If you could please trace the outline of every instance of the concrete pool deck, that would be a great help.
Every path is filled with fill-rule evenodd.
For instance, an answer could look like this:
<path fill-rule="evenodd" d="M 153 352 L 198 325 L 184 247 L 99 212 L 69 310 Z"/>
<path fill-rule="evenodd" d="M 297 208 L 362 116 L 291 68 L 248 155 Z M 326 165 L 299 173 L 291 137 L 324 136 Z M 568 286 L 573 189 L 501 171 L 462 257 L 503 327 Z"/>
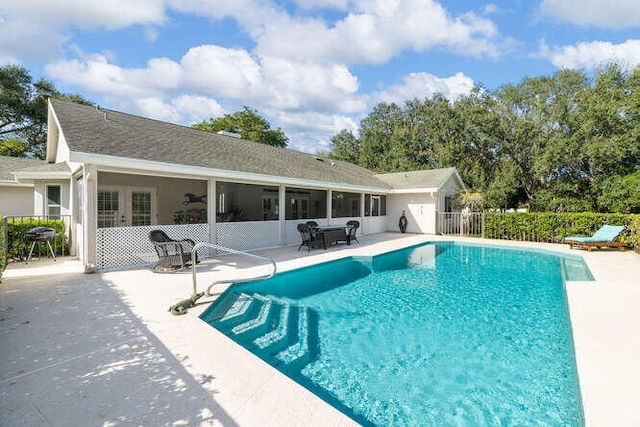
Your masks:
<path fill-rule="evenodd" d="M 148 270 L 119 271 L 84 275 L 77 260 L 48 261 L 44 260 L 28 264 L 11 264 L 4 273 L 0 287 L 0 425 L 175 425 L 355 425 L 356 423 L 197 318 L 215 297 L 205 297 L 184 316 L 173 316 L 166 310 L 170 305 L 191 295 L 191 270 L 174 274 L 155 274 Z M 569 250 L 567 245 L 561 245 L 387 233 L 361 237 L 361 245 L 334 247 L 328 250 L 296 251 L 297 246 L 254 252 L 274 259 L 282 271 L 353 255 L 373 255 L 423 242 L 446 240 L 541 248 L 584 257 L 596 281 L 566 283 L 586 421 L 589 426 L 640 426 L 640 255 L 632 252 Z M 231 277 L 265 271 L 259 267 L 250 268 L 245 260 L 228 256 L 221 262 L 205 262 L 199 289 L 214 280 Z M 216 285 L 216 293 L 223 292 L 225 285 Z"/>

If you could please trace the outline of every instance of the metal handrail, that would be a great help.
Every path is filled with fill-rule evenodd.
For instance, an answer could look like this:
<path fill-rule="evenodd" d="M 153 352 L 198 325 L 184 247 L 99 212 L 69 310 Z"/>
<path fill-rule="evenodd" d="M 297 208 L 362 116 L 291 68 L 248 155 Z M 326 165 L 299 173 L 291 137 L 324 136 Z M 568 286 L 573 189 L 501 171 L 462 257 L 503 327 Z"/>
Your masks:
<path fill-rule="evenodd" d="M 232 249 L 206 242 L 198 242 L 192 250 L 192 260 L 196 260 L 197 250 L 203 247 L 207 247 L 213 249 L 234 254 L 243 255 L 262 261 L 265 261 L 269 263 L 273 266 L 273 270 L 268 274 L 260 276 L 242 279 L 233 280 L 233 283 L 244 283 L 261 280 L 266 280 L 274 276 L 277 271 L 276 263 L 272 259 Z M 197 264 L 192 261 L 192 270 L 193 292 L 195 296 L 197 293 L 197 276 L 196 272 L 197 268 Z M 221 283 L 227 283 L 231 280 L 218 280 L 209 285 L 206 292 L 206 296 L 211 296 L 210 289 L 215 285 Z"/>

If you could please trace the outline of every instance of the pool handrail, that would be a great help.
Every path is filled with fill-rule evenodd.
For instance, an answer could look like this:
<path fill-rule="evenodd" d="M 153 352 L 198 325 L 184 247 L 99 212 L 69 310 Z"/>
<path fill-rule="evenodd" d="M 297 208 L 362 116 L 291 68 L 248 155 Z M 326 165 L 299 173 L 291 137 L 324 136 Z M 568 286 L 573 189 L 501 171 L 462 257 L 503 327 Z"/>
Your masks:
<path fill-rule="evenodd" d="M 219 280 L 214 282 L 209 285 L 206 291 L 206 296 L 211 296 L 210 289 L 215 285 L 221 283 L 244 283 L 262 280 L 266 280 L 274 276 L 277 271 L 276 263 L 272 259 L 236 250 L 207 242 L 197 242 L 192 249 L 192 260 L 198 259 L 196 257 L 197 250 L 203 247 L 214 249 L 218 251 L 226 252 L 239 255 L 244 255 L 257 260 L 264 261 L 272 265 L 273 269 L 270 273 L 260 276 L 234 280 Z M 197 263 L 193 262 L 192 265 L 192 272 L 193 294 L 197 295 Z"/>

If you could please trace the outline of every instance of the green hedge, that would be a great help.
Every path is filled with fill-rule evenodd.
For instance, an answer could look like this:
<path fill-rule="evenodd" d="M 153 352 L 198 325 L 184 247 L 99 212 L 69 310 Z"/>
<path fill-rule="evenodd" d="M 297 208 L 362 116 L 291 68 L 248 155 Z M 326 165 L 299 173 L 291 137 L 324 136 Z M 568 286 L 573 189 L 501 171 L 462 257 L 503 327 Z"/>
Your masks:
<path fill-rule="evenodd" d="M 6 263 L 5 240 L 5 222 L 1 215 L 0 218 L 0 279 L 1 279 L 3 272 L 6 267 Z"/>
<path fill-rule="evenodd" d="M 26 232 L 30 229 L 36 227 L 42 227 L 53 228 L 56 232 L 56 237 L 50 242 L 56 255 L 65 255 L 69 253 L 68 243 L 66 233 L 66 228 L 65 223 L 61 220 L 51 220 L 24 217 L 18 218 L 8 218 L 7 222 L 8 234 L 7 255 L 8 259 L 19 260 L 24 260 L 28 255 L 32 242 L 26 239 Z M 44 243 L 39 243 L 34 250 L 34 254 L 47 256 L 48 249 Z"/>
<path fill-rule="evenodd" d="M 621 241 L 628 243 L 633 247 L 640 247 L 640 215 L 636 214 L 571 213 L 506 213 L 486 212 L 485 217 L 485 237 L 489 238 L 515 240 L 562 243 L 566 236 L 575 235 L 591 235 L 604 224 L 623 225 L 627 227 L 621 237 Z"/>

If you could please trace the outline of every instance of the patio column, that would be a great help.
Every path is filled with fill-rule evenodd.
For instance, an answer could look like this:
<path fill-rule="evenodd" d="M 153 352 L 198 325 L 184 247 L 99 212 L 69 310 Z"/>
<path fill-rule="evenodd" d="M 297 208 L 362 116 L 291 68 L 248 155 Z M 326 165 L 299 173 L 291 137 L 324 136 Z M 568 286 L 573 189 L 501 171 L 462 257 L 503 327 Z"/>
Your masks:
<path fill-rule="evenodd" d="M 96 268 L 97 258 L 97 175 L 98 173 L 95 165 L 89 165 L 85 164 L 83 167 L 84 182 L 83 195 L 84 206 L 82 207 L 83 213 L 83 233 L 85 241 L 83 247 L 84 268 L 86 272 L 94 272 Z"/>
<path fill-rule="evenodd" d="M 216 223 L 217 201 L 217 195 L 216 188 L 217 182 L 215 178 L 209 178 L 208 182 L 207 191 L 207 222 L 210 228 L 209 233 L 209 242 L 215 244 L 217 243 L 216 234 Z"/>
<path fill-rule="evenodd" d="M 367 231 L 366 227 L 367 229 L 368 224 L 365 223 L 365 193 L 361 193 L 360 208 L 360 222 L 362 226 L 361 229 L 361 234 L 365 234 Z"/>
<path fill-rule="evenodd" d="M 280 231 L 279 240 L 279 244 L 282 246 L 286 244 L 286 189 L 285 185 L 280 185 L 279 188 L 278 206 L 279 220 L 279 233 Z"/>
<path fill-rule="evenodd" d="M 326 200 L 326 215 L 327 221 L 326 225 L 330 225 L 331 221 L 332 203 L 332 191 L 331 189 L 327 189 L 326 194 L 327 199 Z"/>

